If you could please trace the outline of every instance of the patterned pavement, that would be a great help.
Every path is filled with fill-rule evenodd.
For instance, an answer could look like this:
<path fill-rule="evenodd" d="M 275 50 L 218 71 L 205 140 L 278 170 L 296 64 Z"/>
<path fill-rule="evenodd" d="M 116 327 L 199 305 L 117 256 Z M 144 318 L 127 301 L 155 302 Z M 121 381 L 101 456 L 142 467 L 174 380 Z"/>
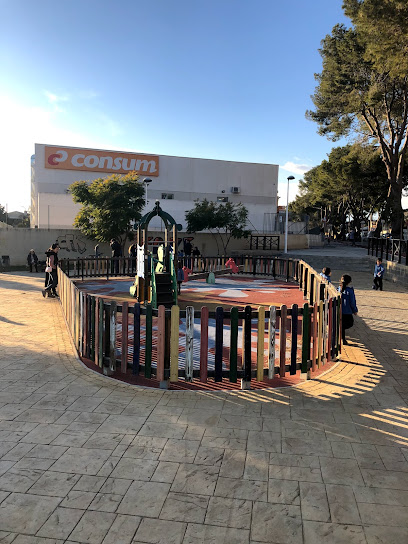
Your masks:
<path fill-rule="evenodd" d="M 408 539 L 408 292 L 386 282 L 384 293 L 371 291 L 371 275 L 353 273 L 360 315 L 351 331 L 351 344 L 344 349 L 344 360 L 322 378 L 292 388 L 227 393 L 150 390 L 119 383 L 90 372 L 76 360 L 57 300 L 41 298 L 42 277 L 21 273 L 0 275 L 0 542 L 18 544 L 52 544 L 70 542 L 89 544 L 219 544 L 301 543 L 310 544 L 401 544 Z"/>

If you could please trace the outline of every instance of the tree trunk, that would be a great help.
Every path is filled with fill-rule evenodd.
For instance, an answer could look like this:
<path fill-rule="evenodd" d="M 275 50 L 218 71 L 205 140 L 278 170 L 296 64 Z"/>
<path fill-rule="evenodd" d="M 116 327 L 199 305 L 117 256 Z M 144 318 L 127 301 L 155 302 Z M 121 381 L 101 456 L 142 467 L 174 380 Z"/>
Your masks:
<path fill-rule="evenodd" d="M 401 199 L 402 199 L 402 183 L 397 183 L 393 182 L 390 187 L 390 191 L 388 199 L 389 203 L 391 223 L 391 234 L 394 239 L 400 239 L 402 231 L 403 225 L 403 211 Z"/>

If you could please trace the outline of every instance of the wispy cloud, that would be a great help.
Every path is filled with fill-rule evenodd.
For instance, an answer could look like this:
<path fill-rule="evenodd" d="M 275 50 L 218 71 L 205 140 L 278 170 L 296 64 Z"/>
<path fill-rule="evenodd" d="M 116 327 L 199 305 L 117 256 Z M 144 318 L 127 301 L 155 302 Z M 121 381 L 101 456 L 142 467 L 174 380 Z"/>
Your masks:
<path fill-rule="evenodd" d="M 53 107 L 54 111 L 60 113 L 65 111 L 65 109 L 60 106 L 60 103 L 64 103 L 69 101 L 70 99 L 68 95 L 59 95 L 51 92 L 45 89 L 44 93 L 49 102 Z"/>
<path fill-rule="evenodd" d="M 80 91 L 78 93 L 79 98 L 86 100 L 91 100 L 100 96 L 100 93 L 90 89 L 86 90 Z"/>
<path fill-rule="evenodd" d="M 103 131 L 112 137 L 116 137 L 122 135 L 123 131 L 119 123 L 114 120 L 104 113 L 100 112 L 96 112 L 95 118 L 99 120 L 102 127 Z"/>
<path fill-rule="evenodd" d="M 302 175 L 306 172 L 310 170 L 312 167 L 312 165 L 303 164 L 299 164 L 289 161 L 288 160 L 285 164 L 280 166 L 281 169 L 298 175 Z"/>

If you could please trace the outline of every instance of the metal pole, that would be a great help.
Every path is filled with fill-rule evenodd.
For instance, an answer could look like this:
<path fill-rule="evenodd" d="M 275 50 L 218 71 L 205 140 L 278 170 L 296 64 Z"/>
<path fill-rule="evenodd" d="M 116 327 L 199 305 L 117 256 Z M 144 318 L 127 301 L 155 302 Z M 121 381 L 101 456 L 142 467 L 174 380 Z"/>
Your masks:
<path fill-rule="evenodd" d="M 295 179 L 294 176 L 289 176 L 287 179 L 287 195 L 286 214 L 285 234 L 284 254 L 285 252 L 285 255 L 288 251 L 288 215 L 289 195 L 289 181 Z"/>

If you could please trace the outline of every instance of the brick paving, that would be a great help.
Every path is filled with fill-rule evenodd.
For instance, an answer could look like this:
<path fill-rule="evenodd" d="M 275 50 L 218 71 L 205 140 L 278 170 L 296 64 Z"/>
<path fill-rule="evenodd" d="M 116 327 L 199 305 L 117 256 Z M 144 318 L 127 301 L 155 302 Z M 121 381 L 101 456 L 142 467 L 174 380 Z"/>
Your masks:
<path fill-rule="evenodd" d="M 17 273 L 0 275 L 0 538 L 1 544 L 52 544 L 66 542 L 90 544 L 219 544 L 303 544 L 400 544 L 408 539 L 408 292 L 386 282 L 384 293 L 371 291 L 371 275 L 353 272 L 360 314 L 343 354 L 343 361 L 322 377 L 293 388 L 242 392 L 216 392 L 162 391 L 138 388 L 91 373 L 75 359 L 58 301 L 41 298 L 42 276 Z"/>

